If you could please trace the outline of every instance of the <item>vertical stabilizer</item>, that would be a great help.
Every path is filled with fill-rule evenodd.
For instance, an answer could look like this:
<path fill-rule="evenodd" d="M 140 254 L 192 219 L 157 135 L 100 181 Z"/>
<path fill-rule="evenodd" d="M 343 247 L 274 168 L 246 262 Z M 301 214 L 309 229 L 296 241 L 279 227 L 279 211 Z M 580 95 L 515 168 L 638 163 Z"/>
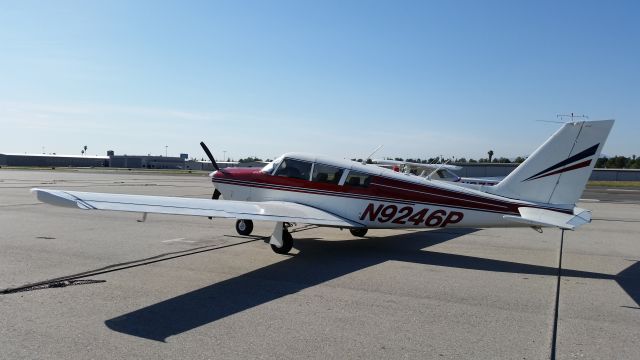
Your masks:
<path fill-rule="evenodd" d="M 588 121 L 566 123 L 518 167 L 496 186 L 486 189 L 487 192 L 511 198 L 535 202 L 553 204 L 575 204 L 580 197 L 583 191 L 615 120 L 603 120 L 599 121 Z"/>

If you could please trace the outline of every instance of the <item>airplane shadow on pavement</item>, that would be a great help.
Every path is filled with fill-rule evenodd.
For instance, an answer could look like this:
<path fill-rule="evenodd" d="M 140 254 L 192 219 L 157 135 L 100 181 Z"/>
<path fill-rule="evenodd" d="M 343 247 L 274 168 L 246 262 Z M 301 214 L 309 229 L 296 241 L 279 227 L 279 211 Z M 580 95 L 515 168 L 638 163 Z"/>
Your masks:
<path fill-rule="evenodd" d="M 422 249 L 477 231 L 473 229 L 442 229 L 438 230 L 417 232 L 395 236 L 342 241 L 319 241 L 315 239 L 296 239 L 295 246 L 300 252 L 288 259 L 250 272 L 143 308 L 105 321 L 106 326 L 115 331 L 134 336 L 164 342 L 167 338 L 283 297 L 353 272 L 388 261 L 399 261 L 453 268 L 497 272 L 557 276 L 557 268 L 428 251 Z M 640 305 L 640 262 L 635 262 L 617 275 L 562 269 L 562 277 L 615 280 L 636 303 Z"/>

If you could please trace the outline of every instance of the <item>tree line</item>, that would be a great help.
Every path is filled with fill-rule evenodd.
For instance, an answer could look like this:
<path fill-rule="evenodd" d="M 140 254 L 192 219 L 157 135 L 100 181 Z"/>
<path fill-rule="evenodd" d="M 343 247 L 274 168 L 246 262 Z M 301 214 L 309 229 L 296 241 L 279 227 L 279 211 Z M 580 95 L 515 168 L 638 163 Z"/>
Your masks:
<path fill-rule="evenodd" d="M 463 157 L 459 158 L 451 158 L 447 159 L 443 157 L 437 157 L 425 159 L 417 158 L 403 158 L 399 157 L 393 158 L 387 158 L 387 160 L 403 161 L 416 163 L 429 164 L 442 163 L 463 164 L 486 163 L 513 163 L 518 164 L 524 162 L 525 157 L 519 156 L 514 159 L 510 159 L 505 157 L 493 157 L 493 151 L 488 152 L 489 157 L 477 159 L 470 158 L 468 159 Z M 597 161 L 595 167 L 598 168 L 623 169 L 640 169 L 640 157 L 633 155 L 630 157 L 623 156 L 605 157 L 600 157 Z M 238 160 L 239 163 L 258 162 L 263 161 L 259 158 L 255 157 L 250 157 Z M 363 159 L 358 159 L 354 158 L 350 160 L 359 162 L 363 162 Z M 366 163 L 372 163 L 369 158 Z M 269 162 L 272 160 L 268 159 L 264 162 Z"/>
<path fill-rule="evenodd" d="M 600 157 L 596 163 L 596 168 L 626 169 L 640 169 L 640 158 L 636 157 L 636 155 L 632 155 L 631 157 L 619 156 L 615 156 L 610 158 L 606 157 Z"/>

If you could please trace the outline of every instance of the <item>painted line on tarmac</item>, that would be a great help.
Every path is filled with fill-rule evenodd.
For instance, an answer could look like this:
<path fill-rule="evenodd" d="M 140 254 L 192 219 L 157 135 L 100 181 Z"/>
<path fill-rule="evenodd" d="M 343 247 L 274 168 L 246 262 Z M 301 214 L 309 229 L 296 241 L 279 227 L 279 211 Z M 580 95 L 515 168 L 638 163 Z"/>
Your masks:
<path fill-rule="evenodd" d="M 186 238 L 174 238 L 176 239 L 171 239 L 160 241 L 163 243 L 179 242 L 188 243 L 194 243 L 195 241 L 190 240 L 186 240 Z"/>
<path fill-rule="evenodd" d="M 584 198 L 586 199 L 580 199 L 577 201 L 582 202 L 599 202 L 602 200 L 596 199 Z"/>

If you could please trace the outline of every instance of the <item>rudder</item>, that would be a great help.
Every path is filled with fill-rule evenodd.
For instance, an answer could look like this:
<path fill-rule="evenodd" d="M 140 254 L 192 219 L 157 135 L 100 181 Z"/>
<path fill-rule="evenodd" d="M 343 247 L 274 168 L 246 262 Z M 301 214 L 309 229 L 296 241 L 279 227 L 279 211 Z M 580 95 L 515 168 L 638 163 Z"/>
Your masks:
<path fill-rule="evenodd" d="M 486 191 L 498 195 L 516 199 L 548 204 L 569 205 L 577 202 L 583 191 L 615 120 L 601 120 L 599 121 L 590 121 L 574 122 L 565 124 L 519 166 L 497 185 L 486 189 Z"/>

